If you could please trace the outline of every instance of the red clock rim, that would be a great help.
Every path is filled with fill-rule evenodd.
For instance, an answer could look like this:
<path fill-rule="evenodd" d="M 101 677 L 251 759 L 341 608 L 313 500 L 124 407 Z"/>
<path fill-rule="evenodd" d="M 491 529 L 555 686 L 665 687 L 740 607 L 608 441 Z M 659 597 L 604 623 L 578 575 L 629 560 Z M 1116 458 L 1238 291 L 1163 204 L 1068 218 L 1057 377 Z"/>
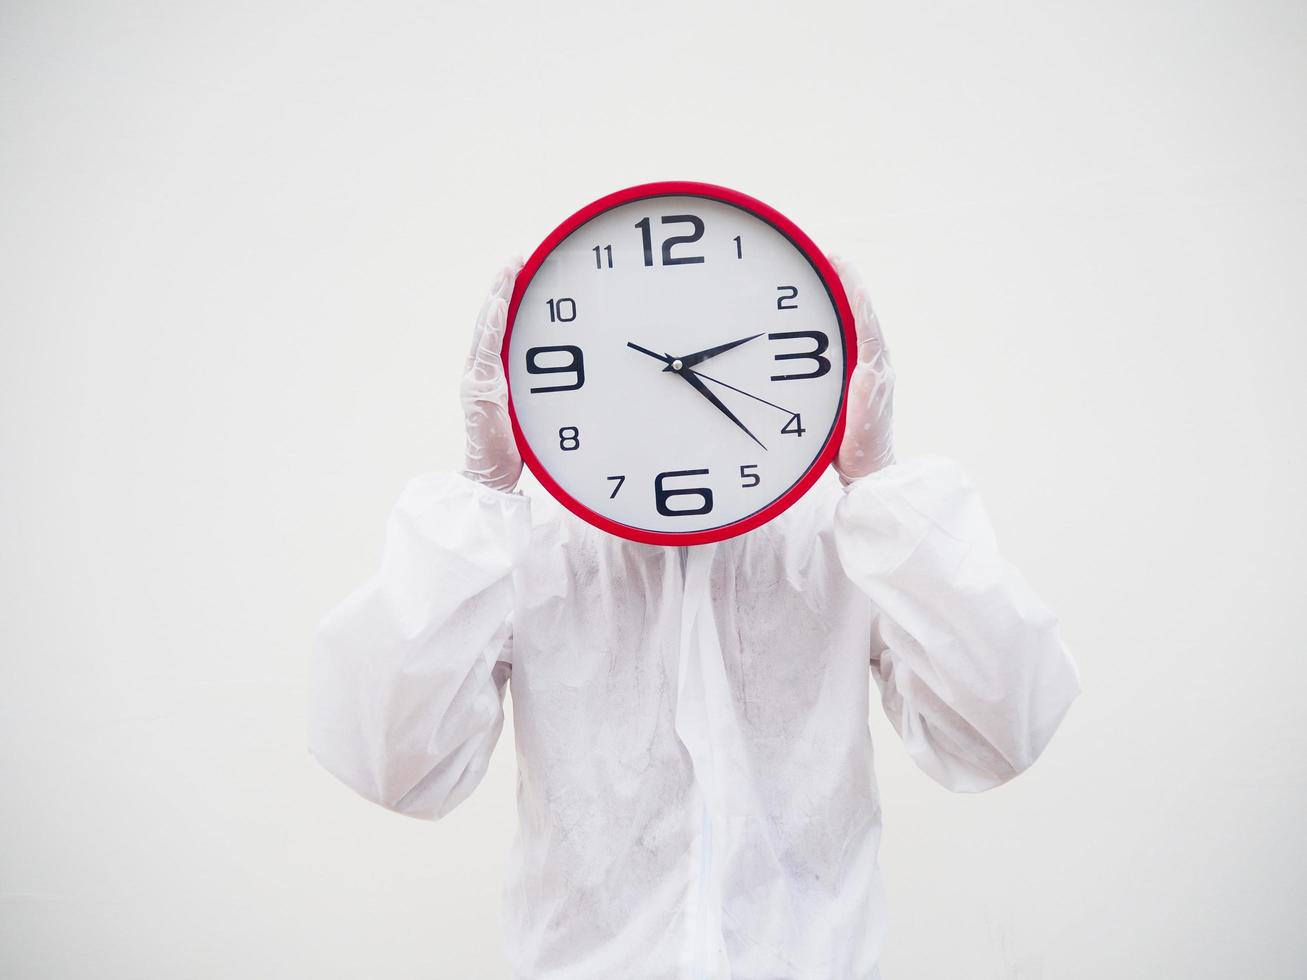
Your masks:
<path fill-rule="evenodd" d="M 509 352 L 516 314 L 523 295 L 542 263 L 564 240 L 585 223 L 604 212 L 641 199 L 672 196 L 702 197 L 733 205 L 757 216 L 787 236 L 812 264 L 835 302 L 844 340 L 844 374 L 837 420 L 822 451 L 808 469 L 785 493 L 765 507 L 736 522 L 701 531 L 671 532 L 650 531 L 613 521 L 576 500 L 552 476 L 533 451 L 520 426 L 513 402 L 511 384 L 508 391 L 508 409 L 514 438 L 522 458 L 537 480 L 569 511 L 594 526 L 624 539 L 659 546 L 691 546 L 718 542 L 751 531 L 773 520 L 796 503 L 819 479 L 836 456 L 844 433 L 849 383 L 857 358 L 857 343 L 852 312 L 840 278 L 824 254 L 801 229 L 774 208 L 746 194 L 722 186 L 692 181 L 658 181 L 624 188 L 593 201 L 567 218 L 535 249 L 518 274 L 510 300 L 501 355 L 506 380 L 510 377 Z"/>

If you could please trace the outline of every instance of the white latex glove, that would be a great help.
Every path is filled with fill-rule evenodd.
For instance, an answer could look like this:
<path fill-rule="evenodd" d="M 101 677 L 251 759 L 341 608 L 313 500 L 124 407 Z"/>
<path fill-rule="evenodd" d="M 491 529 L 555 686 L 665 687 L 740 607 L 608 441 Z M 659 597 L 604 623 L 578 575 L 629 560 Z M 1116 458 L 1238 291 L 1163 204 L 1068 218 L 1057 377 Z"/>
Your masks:
<path fill-rule="evenodd" d="M 523 264 L 521 259 L 514 259 L 499 272 L 476 320 L 473 342 L 466 364 L 460 390 L 466 426 L 465 476 L 497 490 L 508 492 L 515 488 L 523 468 L 523 462 L 515 443 L 507 410 L 508 390 L 501 359 L 501 348 L 505 330 L 508 304 L 516 277 Z"/>
<path fill-rule="evenodd" d="M 894 461 L 893 442 L 893 394 L 895 374 L 878 320 L 865 287 L 853 266 L 835 255 L 829 258 L 843 284 L 854 316 L 858 345 L 858 359 L 850 381 L 846 414 L 846 425 L 840 449 L 833 465 L 840 477 L 846 484 L 891 465 Z"/>

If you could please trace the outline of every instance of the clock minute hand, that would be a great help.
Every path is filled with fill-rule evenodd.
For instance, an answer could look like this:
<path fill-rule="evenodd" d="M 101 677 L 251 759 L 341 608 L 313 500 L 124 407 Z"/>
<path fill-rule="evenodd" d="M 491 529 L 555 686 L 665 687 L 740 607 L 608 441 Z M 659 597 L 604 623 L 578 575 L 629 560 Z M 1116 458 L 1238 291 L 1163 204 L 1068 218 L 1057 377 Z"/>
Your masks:
<path fill-rule="evenodd" d="M 683 362 L 668 355 L 660 355 L 632 342 L 627 342 L 626 346 L 654 359 L 664 362 L 667 366 L 665 370 L 675 371 L 742 430 L 766 452 L 767 448 L 762 443 L 700 379 L 694 372 L 681 370 L 684 366 Z M 725 346 L 733 346 L 746 341 L 738 341 Z"/>
<path fill-rule="evenodd" d="M 748 342 L 763 335 L 760 333 L 707 349 L 678 357 L 683 367 L 691 367 L 717 355 Z M 670 366 L 664 370 L 671 370 Z"/>
<path fill-rule="evenodd" d="M 767 448 L 702 381 L 695 372 L 683 371 L 678 373 L 702 395 L 707 399 L 766 452 Z"/>

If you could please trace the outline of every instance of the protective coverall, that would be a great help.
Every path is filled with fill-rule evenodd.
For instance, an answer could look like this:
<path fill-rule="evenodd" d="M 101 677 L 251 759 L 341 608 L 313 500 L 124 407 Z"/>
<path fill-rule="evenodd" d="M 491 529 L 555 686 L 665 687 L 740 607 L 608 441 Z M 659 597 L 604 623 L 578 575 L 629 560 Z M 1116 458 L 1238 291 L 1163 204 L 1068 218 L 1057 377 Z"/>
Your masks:
<path fill-rule="evenodd" d="M 325 767 L 366 798 L 413 817 L 439 818 L 468 796 L 482 777 L 502 727 L 504 691 L 511 686 L 519 777 L 517 830 L 505 898 L 504 933 L 514 978 L 529 980 L 874 980 L 886 920 L 877 860 L 881 821 L 868 724 L 870 673 L 895 729 L 920 767 L 950 790 L 979 791 L 1001 784 L 1034 763 L 1079 690 L 1076 669 L 1059 638 L 1054 617 L 1001 555 L 976 491 L 955 464 L 937 457 L 894 463 L 891 429 L 893 373 L 867 295 L 848 266 L 836 262 L 858 321 L 859 362 L 851 382 L 846 436 L 833 472 L 781 517 L 755 531 L 717 544 L 678 550 L 610 537 L 574 517 L 542 492 L 512 492 L 522 468 L 507 422 L 499 348 L 516 266 L 501 274 L 480 316 L 463 392 L 468 424 L 468 470 L 417 478 L 405 489 L 389 520 L 381 569 L 322 623 L 314 655 L 309 747 Z"/>

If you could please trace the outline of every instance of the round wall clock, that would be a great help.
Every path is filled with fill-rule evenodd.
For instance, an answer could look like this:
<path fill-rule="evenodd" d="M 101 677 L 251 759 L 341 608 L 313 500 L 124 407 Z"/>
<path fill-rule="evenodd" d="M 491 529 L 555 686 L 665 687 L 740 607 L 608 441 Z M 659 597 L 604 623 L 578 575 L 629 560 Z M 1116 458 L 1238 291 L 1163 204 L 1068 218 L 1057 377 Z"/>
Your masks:
<path fill-rule="evenodd" d="M 844 404 L 856 349 L 853 319 L 842 285 L 825 256 L 797 226 L 769 206 L 738 192 L 708 184 L 675 181 L 635 186 L 601 198 L 565 220 L 533 253 L 517 277 L 509 308 L 503 352 L 514 435 L 525 462 L 544 487 L 570 511 L 606 532 L 655 545 L 694 545 L 718 541 L 751 530 L 783 513 L 817 480 L 837 452 L 844 425 Z"/>

